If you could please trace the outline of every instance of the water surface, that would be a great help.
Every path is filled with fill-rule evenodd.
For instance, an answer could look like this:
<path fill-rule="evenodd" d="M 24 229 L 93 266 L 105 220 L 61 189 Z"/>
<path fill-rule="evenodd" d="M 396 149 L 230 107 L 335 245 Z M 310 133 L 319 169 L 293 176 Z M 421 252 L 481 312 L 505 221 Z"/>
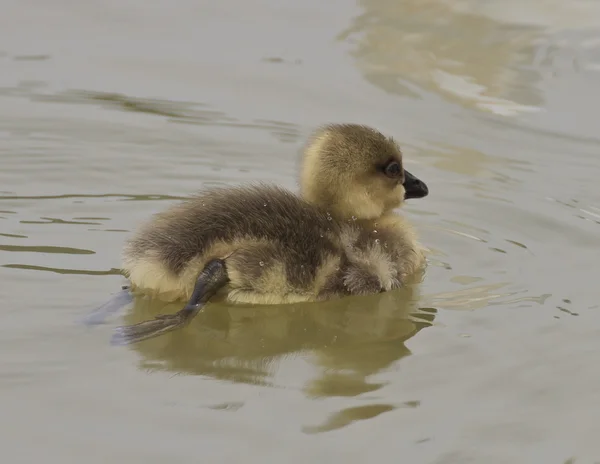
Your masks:
<path fill-rule="evenodd" d="M 600 463 L 600 421 L 594 406 L 600 398 L 600 375 L 596 367 L 600 333 L 600 289 L 597 283 L 600 240 L 600 135 L 600 3 L 588 0 L 565 3 L 552 0 L 512 1 L 376 0 L 288 3 L 274 2 L 79 2 L 28 0 L 6 4 L 0 22 L 0 325 L 0 441 L 6 462 L 205 462 L 484 463 Z M 268 179 L 295 190 L 298 153 L 307 135 L 320 123 L 346 121 L 371 124 L 400 141 L 410 170 L 430 184 L 430 197 L 409 203 L 404 213 L 414 222 L 428 250 L 429 267 L 422 284 L 389 294 L 316 306 L 254 308 L 214 305 L 183 331 L 130 347 L 112 347 L 108 343 L 113 327 L 178 309 L 143 300 L 94 329 L 80 325 L 80 317 L 120 288 L 120 247 L 138 222 L 202 187 Z"/>

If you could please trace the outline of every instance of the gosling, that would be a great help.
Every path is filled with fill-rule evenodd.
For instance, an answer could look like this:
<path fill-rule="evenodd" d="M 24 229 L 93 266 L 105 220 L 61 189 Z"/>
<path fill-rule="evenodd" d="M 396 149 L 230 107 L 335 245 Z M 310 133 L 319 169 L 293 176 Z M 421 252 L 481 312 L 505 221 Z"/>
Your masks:
<path fill-rule="evenodd" d="M 117 328 L 112 340 L 116 344 L 135 343 L 183 327 L 192 320 L 209 300 L 218 293 L 231 303 L 276 304 L 318 301 L 352 295 L 362 295 L 388 291 L 402 286 L 409 277 L 424 267 L 425 258 L 412 227 L 401 217 L 392 212 L 406 200 L 428 196 L 426 184 L 404 169 L 401 150 L 393 139 L 368 126 L 353 124 L 333 124 L 317 129 L 303 150 L 299 196 L 283 188 L 264 184 L 207 190 L 156 215 L 139 229 L 124 247 L 122 268 L 131 285 L 123 291 L 138 292 L 166 301 L 187 301 L 185 307 L 175 314 L 159 316 L 152 320 Z"/>

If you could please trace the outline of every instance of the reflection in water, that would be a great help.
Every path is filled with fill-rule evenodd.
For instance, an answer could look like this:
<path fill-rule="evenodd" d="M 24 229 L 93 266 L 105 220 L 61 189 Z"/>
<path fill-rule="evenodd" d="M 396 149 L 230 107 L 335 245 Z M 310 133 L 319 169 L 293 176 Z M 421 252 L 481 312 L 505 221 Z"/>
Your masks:
<path fill-rule="evenodd" d="M 531 67 L 535 51 L 534 44 L 542 33 L 540 28 L 505 24 L 469 11 L 459 11 L 454 3 L 441 0 L 406 0 L 393 2 L 388 0 L 359 0 L 365 12 L 356 18 L 350 27 L 340 34 L 339 39 L 351 41 L 356 45 L 351 53 L 368 82 L 389 93 L 418 96 L 412 89 L 420 87 L 457 103 L 505 115 L 535 111 L 542 105 L 542 95 L 533 87 L 541 78 Z"/>
<path fill-rule="evenodd" d="M 407 401 L 399 405 L 385 404 L 375 404 L 346 408 L 332 414 L 329 417 L 324 423 L 318 426 L 307 426 L 303 427 L 303 432 L 309 434 L 321 433 L 339 429 L 347 426 L 357 421 L 372 419 L 384 413 L 392 411 L 398 408 L 416 408 L 420 405 L 420 401 Z"/>
<path fill-rule="evenodd" d="M 330 431 L 344 427 L 358 420 L 370 419 L 386 412 L 392 411 L 396 408 L 389 404 L 376 404 L 370 405 L 347 408 L 331 415 L 327 421 L 323 425 L 317 426 L 307 426 L 303 428 L 303 431 L 309 434 Z"/>
<path fill-rule="evenodd" d="M 0 88 L 0 96 L 19 96 L 29 98 L 33 100 L 50 103 L 98 105 L 109 109 L 148 114 L 166 118 L 172 122 L 199 125 L 208 125 L 214 127 L 228 127 L 265 130 L 282 143 L 290 143 L 297 142 L 300 138 L 300 130 L 295 124 L 263 119 L 257 119 L 249 123 L 241 122 L 221 111 L 210 109 L 206 104 L 194 102 L 174 101 L 163 99 L 141 98 L 117 93 L 101 92 L 82 90 L 71 90 L 53 94 L 38 93 L 36 89 L 41 85 L 31 85 L 27 82 L 22 82 L 16 87 L 10 87 Z"/>
<path fill-rule="evenodd" d="M 482 184 L 475 183 L 474 178 L 483 178 L 489 181 L 500 182 L 504 184 L 517 183 L 515 179 L 506 174 L 501 173 L 498 168 L 502 168 L 513 171 L 517 170 L 521 171 L 530 169 L 530 163 L 526 161 L 516 159 L 505 156 L 501 157 L 494 157 L 473 148 L 455 146 L 448 144 L 430 144 L 432 145 L 427 151 L 427 156 L 435 160 L 432 164 L 436 167 L 446 172 L 456 173 L 467 176 L 471 179 L 470 186 L 474 189 L 484 189 L 487 187 L 486 183 Z"/>
<path fill-rule="evenodd" d="M 416 306 L 416 285 L 411 285 L 404 289 L 372 296 L 347 298 L 321 303 L 309 303 L 274 306 L 225 305 L 221 300 L 210 305 L 185 329 L 139 343 L 130 347 L 143 355 L 143 368 L 206 376 L 229 381 L 274 386 L 273 378 L 281 360 L 296 356 L 312 361 L 320 370 L 319 376 L 304 389 L 310 397 L 331 396 L 353 396 L 377 389 L 382 385 L 368 383 L 367 377 L 380 371 L 410 353 L 403 343 L 422 329 L 431 324 L 435 316 L 435 310 L 419 310 Z M 169 305 L 139 297 L 124 322 L 129 325 L 149 318 L 149 313 L 171 313 L 179 309 L 178 305 Z"/>

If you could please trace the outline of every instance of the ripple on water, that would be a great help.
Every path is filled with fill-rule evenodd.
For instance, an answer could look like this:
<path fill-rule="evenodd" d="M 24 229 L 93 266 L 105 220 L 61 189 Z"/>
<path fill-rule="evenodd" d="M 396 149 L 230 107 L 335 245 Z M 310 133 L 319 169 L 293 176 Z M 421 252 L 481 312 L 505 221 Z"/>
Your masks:
<path fill-rule="evenodd" d="M 205 125 L 213 127 L 226 127 L 266 131 L 280 142 L 285 143 L 293 143 L 298 142 L 301 136 L 298 126 L 294 124 L 266 119 L 256 119 L 251 122 L 244 122 L 221 111 L 212 109 L 206 104 L 197 102 L 175 101 L 163 99 L 142 98 L 122 94 L 84 90 L 70 90 L 53 94 L 43 93 L 34 91 L 40 86 L 21 86 L 17 88 L 8 88 L 2 89 L 3 93 L 16 96 L 27 97 L 34 101 L 49 103 L 74 105 L 96 105 L 106 109 L 141 113 L 165 118 L 171 122 L 185 124 Z"/>

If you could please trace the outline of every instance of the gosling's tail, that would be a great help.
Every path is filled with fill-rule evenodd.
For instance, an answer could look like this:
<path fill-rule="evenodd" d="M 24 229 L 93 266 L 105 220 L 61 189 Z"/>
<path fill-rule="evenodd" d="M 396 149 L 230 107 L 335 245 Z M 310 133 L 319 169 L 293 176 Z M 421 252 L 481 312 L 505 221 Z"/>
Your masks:
<path fill-rule="evenodd" d="M 163 334 L 180 328 L 186 325 L 196 316 L 211 297 L 215 295 L 220 288 L 227 284 L 229 280 L 224 259 L 213 259 L 207 263 L 197 279 L 191 298 L 184 308 L 175 314 L 158 316 L 153 320 L 145 321 L 134 325 L 118 327 L 111 340 L 111 344 L 122 345 L 136 343 L 143 340 L 156 337 Z"/>

